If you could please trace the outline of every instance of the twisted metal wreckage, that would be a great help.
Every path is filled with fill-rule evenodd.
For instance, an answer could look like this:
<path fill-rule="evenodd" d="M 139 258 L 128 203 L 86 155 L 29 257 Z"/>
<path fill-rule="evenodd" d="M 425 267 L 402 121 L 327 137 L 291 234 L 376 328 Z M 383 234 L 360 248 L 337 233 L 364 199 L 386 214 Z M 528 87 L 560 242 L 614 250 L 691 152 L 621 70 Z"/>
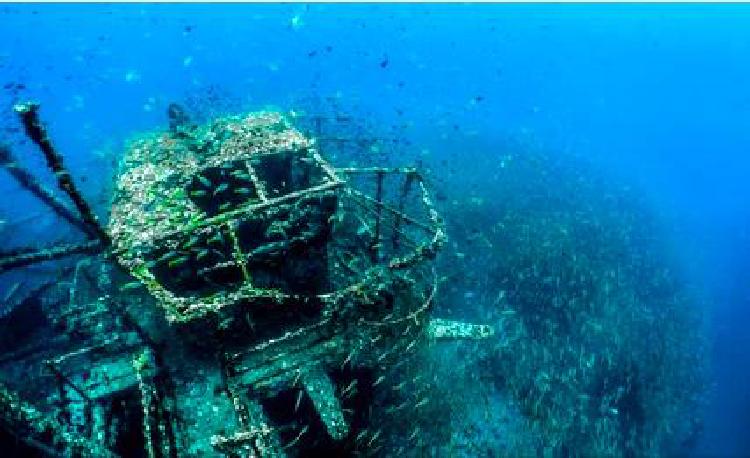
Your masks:
<path fill-rule="evenodd" d="M 492 335 L 492 328 L 429 317 L 437 286 L 432 260 L 445 241 L 444 227 L 420 173 L 414 168 L 334 168 L 322 157 L 315 140 L 305 136 L 277 112 L 260 112 L 194 125 L 173 106 L 169 131 L 144 136 L 131 143 L 122 163 L 107 229 L 102 226 L 75 186 L 38 116 L 38 104 L 26 103 L 15 107 L 29 137 L 41 150 L 59 185 L 75 206 L 74 212 L 17 163 L 7 147 L 0 147 L 0 163 L 24 187 L 89 238 L 83 243 L 38 250 L 17 250 L 0 256 L 0 272 L 78 254 L 91 254 L 75 265 L 71 284 L 43 285 L 45 293 L 59 287 L 66 296 L 38 305 L 54 332 L 42 345 L 6 348 L 0 356 L 0 371 L 21 388 L 0 387 L 0 436 L 17 440 L 23 450 L 47 456 L 292 456 L 322 447 L 374 452 L 377 437 L 366 434 L 368 391 L 376 390 L 386 374 L 429 339 L 482 338 Z M 34 394 L 39 405 L 20 399 Z"/>

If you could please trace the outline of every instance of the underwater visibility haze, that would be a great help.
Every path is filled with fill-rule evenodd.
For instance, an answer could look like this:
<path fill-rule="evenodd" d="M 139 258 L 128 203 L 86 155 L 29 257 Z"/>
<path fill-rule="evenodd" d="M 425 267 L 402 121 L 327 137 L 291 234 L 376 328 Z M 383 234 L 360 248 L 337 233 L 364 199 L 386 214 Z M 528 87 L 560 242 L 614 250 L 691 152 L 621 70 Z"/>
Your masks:
<path fill-rule="evenodd" d="M 747 5 L 667 4 L 0 4 L 0 456 L 123 456 L 128 457 L 351 456 L 750 457 L 750 169 L 750 9 Z"/>

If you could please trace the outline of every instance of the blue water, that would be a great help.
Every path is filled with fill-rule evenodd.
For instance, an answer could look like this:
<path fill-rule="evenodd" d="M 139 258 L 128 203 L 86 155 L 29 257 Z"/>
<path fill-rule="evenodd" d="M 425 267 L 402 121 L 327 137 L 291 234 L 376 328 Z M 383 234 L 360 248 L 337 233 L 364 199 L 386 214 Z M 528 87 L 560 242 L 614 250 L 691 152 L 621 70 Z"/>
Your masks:
<path fill-rule="evenodd" d="M 463 183 L 479 198 L 493 200 L 493 146 L 513 140 L 549 151 L 575 154 L 593 163 L 606 175 L 633 186 L 668 227 L 669 241 L 691 283 L 705 293 L 712 383 L 702 434 L 692 448 L 681 452 L 701 456 L 750 456 L 750 310 L 750 7 L 743 5 L 0 5 L 0 135 L 31 168 L 44 170 L 40 157 L 23 138 L 10 106 L 19 99 L 38 99 L 51 135 L 85 194 L 92 199 L 102 219 L 107 217 L 107 193 L 122 142 L 139 132 L 166 127 L 165 111 L 169 102 L 213 95 L 219 110 L 276 107 L 293 110 L 295 101 L 308 96 L 333 97 L 379 126 L 396 126 L 412 147 L 402 154 L 405 163 L 420 157 L 436 176 Z M 40 216 L 29 230 L 7 229 L 1 235 L 10 248 L 44 240 L 75 239 L 75 232 L 61 229 L 53 218 Z M 10 222 L 40 208 L 3 173 L 0 177 L 0 219 Z"/>

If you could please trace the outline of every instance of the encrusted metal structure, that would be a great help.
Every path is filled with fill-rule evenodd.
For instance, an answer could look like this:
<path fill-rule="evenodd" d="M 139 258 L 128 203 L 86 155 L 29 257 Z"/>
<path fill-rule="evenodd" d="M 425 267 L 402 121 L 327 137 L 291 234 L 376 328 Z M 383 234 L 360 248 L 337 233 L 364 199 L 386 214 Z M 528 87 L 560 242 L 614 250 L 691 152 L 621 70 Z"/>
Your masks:
<path fill-rule="evenodd" d="M 438 291 L 432 261 L 445 241 L 444 227 L 420 173 L 413 168 L 336 168 L 326 161 L 315 140 L 302 134 L 279 112 L 259 112 L 217 119 L 201 126 L 191 125 L 185 115 L 174 118 L 169 131 L 144 136 L 131 143 L 122 161 L 107 229 L 100 231 L 90 212 L 81 219 L 111 262 L 87 259 L 77 265 L 71 285 L 54 285 L 70 295 L 38 305 L 59 337 L 42 348 L 0 348 L 0 370 L 24 380 L 23 371 L 31 368 L 45 374 L 20 391 L 46 393 L 44 415 L 8 392 L 0 393 L 1 431 L 28 436 L 24 448 L 74 456 L 298 456 L 327 450 L 376 452 L 377 434 L 367 434 L 368 393 L 378 389 L 395 361 L 403 360 L 431 338 L 484 338 L 492 333 L 491 328 L 430 318 L 429 312 Z"/>

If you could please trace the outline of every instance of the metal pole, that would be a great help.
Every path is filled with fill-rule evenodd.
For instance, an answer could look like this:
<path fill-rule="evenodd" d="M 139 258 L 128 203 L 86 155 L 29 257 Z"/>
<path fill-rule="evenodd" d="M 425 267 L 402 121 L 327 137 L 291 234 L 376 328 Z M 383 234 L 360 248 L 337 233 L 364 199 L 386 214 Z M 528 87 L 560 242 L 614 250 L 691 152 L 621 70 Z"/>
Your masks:
<path fill-rule="evenodd" d="M 84 222 L 93 230 L 99 240 L 108 245 L 110 241 L 109 236 L 100 225 L 96 216 L 77 189 L 68 170 L 64 166 L 62 157 L 52 145 L 45 127 L 40 122 L 38 114 L 39 104 L 34 102 L 27 102 L 14 106 L 15 111 L 19 114 L 27 134 L 40 149 L 45 156 L 48 166 L 57 178 L 58 186 L 69 195 Z"/>
<path fill-rule="evenodd" d="M 23 187 L 52 209 L 55 213 L 76 227 L 87 233 L 91 237 L 97 237 L 97 233 L 85 223 L 47 188 L 42 185 L 29 171 L 21 167 L 13 156 L 9 148 L 5 145 L 0 144 L 0 165 L 4 167 L 13 178 Z"/>
<path fill-rule="evenodd" d="M 65 245 L 56 246 L 40 250 L 30 251 L 28 249 L 16 250 L 10 253 L 0 253 L 0 273 L 16 268 L 25 266 L 36 263 L 58 259 L 76 254 L 95 254 L 101 252 L 103 248 L 100 240 L 93 240 L 79 244 Z"/>

